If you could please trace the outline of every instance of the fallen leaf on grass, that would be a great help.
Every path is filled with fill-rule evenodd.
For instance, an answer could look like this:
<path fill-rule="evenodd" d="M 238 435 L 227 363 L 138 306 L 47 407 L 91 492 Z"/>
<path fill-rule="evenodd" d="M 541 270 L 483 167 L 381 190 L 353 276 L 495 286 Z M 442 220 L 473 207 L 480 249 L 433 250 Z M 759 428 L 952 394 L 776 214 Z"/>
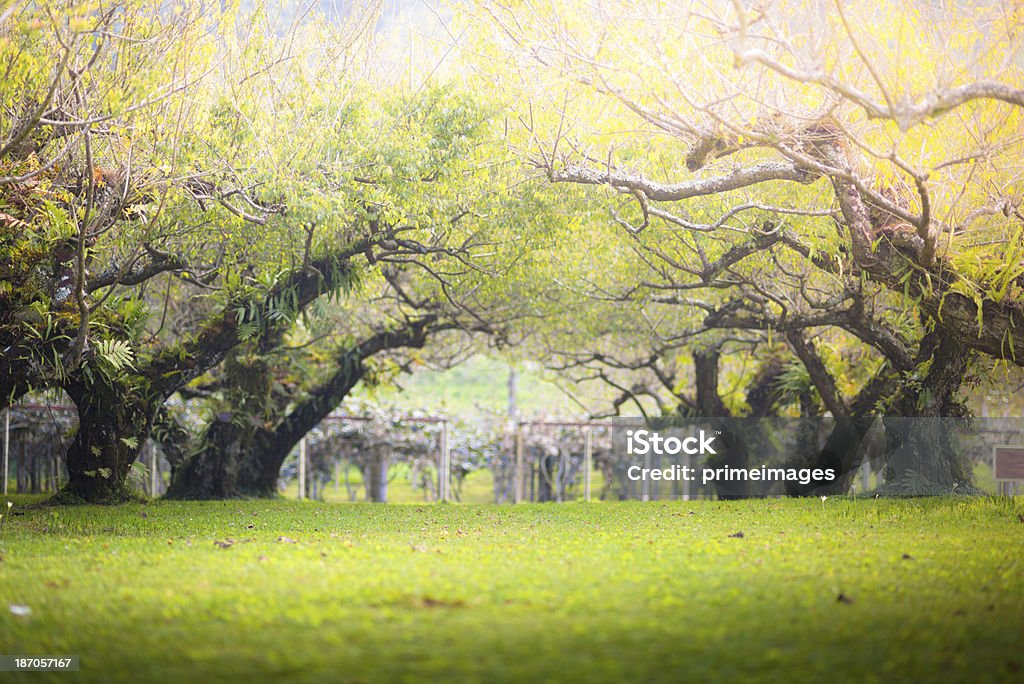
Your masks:
<path fill-rule="evenodd" d="M 298 544 L 297 540 L 291 538 L 286 536 L 279 536 L 277 540 L 280 543 Z"/>
<path fill-rule="evenodd" d="M 461 599 L 456 599 L 451 601 L 440 599 L 435 599 L 431 597 L 425 597 L 421 599 L 421 606 L 430 608 L 441 607 L 461 607 L 465 606 L 465 602 Z"/>
<path fill-rule="evenodd" d="M 736 533 L 729 535 L 730 538 L 744 538 L 744 533 L 741 531 L 736 532 Z"/>
<path fill-rule="evenodd" d="M 225 549 L 229 548 L 234 545 L 235 541 L 230 539 L 222 541 L 214 541 L 215 545 L 220 548 Z"/>

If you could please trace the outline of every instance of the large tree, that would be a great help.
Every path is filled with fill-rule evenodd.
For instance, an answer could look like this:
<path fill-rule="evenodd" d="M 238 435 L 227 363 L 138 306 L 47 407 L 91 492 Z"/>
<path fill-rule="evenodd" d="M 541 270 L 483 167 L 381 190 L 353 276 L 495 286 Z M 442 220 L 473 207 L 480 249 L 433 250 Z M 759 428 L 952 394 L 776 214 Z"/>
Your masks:
<path fill-rule="evenodd" d="M 4 285 L 0 329 L 3 343 L 0 385 L 6 403 L 34 387 L 62 387 L 78 407 L 79 428 L 66 456 L 70 478 L 65 493 L 91 501 L 121 497 L 124 478 L 166 397 L 218 365 L 240 344 L 280 338 L 302 312 L 323 295 L 347 295 L 384 263 L 399 263 L 448 276 L 462 269 L 486 271 L 496 233 L 482 237 L 484 224 L 505 225 L 480 213 L 496 209 L 508 196 L 494 181 L 501 159 L 491 149 L 487 112 L 466 96 L 429 85 L 404 93 L 365 69 L 370 51 L 360 36 L 367 15 L 353 11 L 341 28 L 312 10 L 283 26 L 266 12 L 225 5 L 213 12 L 202 2 L 180 4 L 174 12 L 146 3 L 120 3 L 109 7 L 69 2 L 58 13 L 32 3 L 18 4 L 0 16 L 5 64 L 2 169 Z"/>
<path fill-rule="evenodd" d="M 485 3 L 486 49 L 502 49 L 522 75 L 507 88 L 530 103 L 519 115 L 530 134 L 529 159 L 552 182 L 601 189 L 612 220 L 639 247 L 653 277 L 642 282 L 648 300 L 672 300 L 693 311 L 697 330 L 756 331 L 765 339 L 782 338 L 806 370 L 827 410 L 839 419 L 850 415 L 854 405 L 842 398 L 842 366 L 823 360 L 827 336 L 840 329 L 847 340 L 870 347 L 891 378 L 865 379 L 860 391 L 897 381 L 872 410 L 925 416 L 962 414 L 957 396 L 975 354 L 1023 366 L 1024 308 L 1022 298 L 1022 220 L 1014 180 L 1020 169 L 1019 121 L 1024 109 L 1024 74 L 1019 66 L 1018 13 L 996 6 L 891 5 L 884 10 L 835 2 L 758 4 L 649 3 L 609 0 L 552 7 L 543 3 Z M 918 449 L 913 460 L 922 478 L 947 487 L 971 479 L 956 461 L 955 449 Z M 961 38 L 985 34 L 983 51 Z"/>
<path fill-rule="evenodd" d="M 275 338 L 268 337 L 236 347 L 217 373 L 179 392 L 190 399 L 189 411 L 211 416 L 194 440 L 170 412 L 162 414 L 155 434 L 173 464 L 169 496 L 180 498 L 220 498 L 276 495 L 280 468 L 299 440 L 325 419 L 359 385 L 370 386 L 391 381 L 393 374 L 407 369 L 425 353 L 424 347 L 447 347 L 449 334 L 499 336 L 506 325 L 515 323 L 516 313 L 459 301 L 439 301 L 430 297 L 412 298 L 412 282 L 397 286 L 398 274 L 392 272 L 382 285 L 383 292 L 374 297 L 331 305 L 306 327 Z"/>

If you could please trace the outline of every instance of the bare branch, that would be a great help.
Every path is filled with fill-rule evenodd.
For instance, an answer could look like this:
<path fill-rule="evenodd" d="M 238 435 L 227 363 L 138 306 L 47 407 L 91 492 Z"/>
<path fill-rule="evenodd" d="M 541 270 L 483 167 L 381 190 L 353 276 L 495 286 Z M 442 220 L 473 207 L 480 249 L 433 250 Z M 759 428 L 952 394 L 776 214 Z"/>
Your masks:
<path fill-rule="evenodd" d="M 814 178 L 795 164 L 784 162 L 769 161 L 738 169 L 727 175 L 672 184 L 656 183 L 640 175 L 608 170 L 603 171 L 578 165 L 571 165 L 562 170 L 547 169 L 552 182 L 567 182 L 594 185 L 607 185 L 617 189 L 622 188 L 643 193 L 647 199 L 657 201 L 679 201 L 695 197 L 713 195 L 772 181 L 791 181 L 801 183 L 813 182 Z"/>

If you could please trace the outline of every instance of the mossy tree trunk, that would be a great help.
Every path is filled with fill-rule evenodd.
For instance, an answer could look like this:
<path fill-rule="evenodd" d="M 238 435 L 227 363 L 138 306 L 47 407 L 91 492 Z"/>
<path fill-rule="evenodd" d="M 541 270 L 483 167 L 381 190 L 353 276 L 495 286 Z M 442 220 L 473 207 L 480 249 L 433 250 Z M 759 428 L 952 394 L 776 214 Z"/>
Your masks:
<path fill-rule="evenodd" d="M 273 338 L 287 325 L 287 318 L 270 315 L 280 311 L 281 301 L 292 301 L 296 310 L 301 310 L 325 292 L 339 288 L 351 279 L 352 268 L 348 258 L 367 249 L 368 243 L 360 242 L 315 260 L 309 266 L 295 269 L 266 292 L 249 299 L 233 301 L 205 320 L 200 330 L 180 343 L 164 347 L 147 358 L 112 375 L 97 367 L 100 361 L 87 359 L 62 385 L 79 408 L 80 428 L 66 456 L 69 481 L 63 491 L 88 502 L 106 501 L 124 497 L 127 474 L 147 438 L 164 401 L 177 390 L 219 364 L 240 344 L 239 329 L 243 323 L 256 323 L 259 329 L 256 339 Z M 237 313 L 242 310 L 249 313 L 245 321 Z M 103 482 L 96 481 L 94 473 L 98 473 Z"/>
<path fill-rule="evenodd" d="M 867 452 L 867 441 L 871 430 L 878 418 L 877 403 L 894 390 L 897 384 L 897 375 L 887 366 L 881 369 L 861 390 L 852 402 L 846 416 L 832 419 L 832 424 L 823 446 L 818 450 L 818 418 L 809 418 L 800 428 L 809 433 L 799 456 L 785 465 L 790 468 L 833 469 L 837 478 L 828 482 L 812 482 L 803 485 L 798 481 L 787 481 L 786 492 L 792 496 L 810 496 L 844 494 L 848 492 L 858 469 L 862 464 Z"/>
<path fill-rule="evenodd" d="M 273 419 L 278 403 L 273 395 L 274 370 L 265 356 L 260 354 L 253 344 L 238 350 L 225 360 L 222 384 L 226 387 L 226 405 L 217 411 L 207 426 L 195 453 L 184 458 L 174 470 L 168 496 L 175 498 L 226 498 L 234 496 L 268 496 L 274 492 L 252 491 L 246 484 L 244 475 L 251 467 L 252 453 L 261 431 Z"/>
<path fill-rule="evenodd" d="M 78 408 L 79 427 L 66 454 L 66 464 L 69 480 L 59 495 L 63 498 L 98 503 L 108 503 L 126 500 L 130 496 L 125 481 L 142 445 L 148 437 L 152 424 L 155 398 L 144 391 L 109 377 L 99 370 L 93 370 L 90 380 L 81 379 L 64 387 Z"/>
<path fill-rule="evenodd" d="M 269 388 L 272 379 L 270 368 L 255 361 L 242 373 L 249 378 L 245 391 L 237 395 L 230 409 L 217 416 L 207 429 L 198 448 L 175 473 L 168 491 L 168 497 L 183 499 L 215 499 L 245 497 L 271 497 L 276 495 L 280 468 L 297 443 L 319 423 L 347 396 L 366 373 L 365 360 L 382 351 L 404 347 L 423 347 L 429 333 L 446 326 L 433 327 L 437 317 L 429 316 L 412 322 L 404 329 L 376 333 L 358 344 L 339 350 L 334 371 L 325 381 L 307 391 L 305 398 L 289 407 L 279 407 Z"/>
<path fill-rule="evenodd" d="M 896 415 L 885 420 L 888 460 L 886 470 L 886 480 L 896 494 L 930 494 L 972 490 L 974 483 L 973 472 L 958 443 L 957 433 L 967 424 L 968 412 L 958 395 L 966 377 L 973 352 L 953 337 L 938 329 L 926 337 L 922 345 L 931 353 L 921 382 L 905 384 L 894 405 Z"/>

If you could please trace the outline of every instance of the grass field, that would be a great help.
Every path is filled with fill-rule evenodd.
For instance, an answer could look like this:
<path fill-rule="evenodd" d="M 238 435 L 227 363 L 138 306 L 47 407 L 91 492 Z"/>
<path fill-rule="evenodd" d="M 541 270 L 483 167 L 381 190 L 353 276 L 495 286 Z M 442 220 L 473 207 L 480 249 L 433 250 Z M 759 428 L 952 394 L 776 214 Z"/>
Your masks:
<path fill-rule="evenodd" d="M 1005 499 L 859 500 L 821 500 L 477 506 L 465 505 L 345 505 L 282 501 L 135 504 L 114 508 L 29 508 L 17 503 L 0 536 L 0 653 L 81 656 L 81 672 L 7 675 L 6 681 L 162 682 L 173 681 L 447 682 L 904 681 L 1023 681 L 1024 664 L 1024 504 Z M 16 615 L 11 606 L 28 606 L 29 615 Z"/>

